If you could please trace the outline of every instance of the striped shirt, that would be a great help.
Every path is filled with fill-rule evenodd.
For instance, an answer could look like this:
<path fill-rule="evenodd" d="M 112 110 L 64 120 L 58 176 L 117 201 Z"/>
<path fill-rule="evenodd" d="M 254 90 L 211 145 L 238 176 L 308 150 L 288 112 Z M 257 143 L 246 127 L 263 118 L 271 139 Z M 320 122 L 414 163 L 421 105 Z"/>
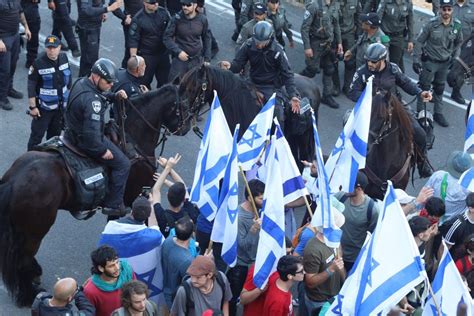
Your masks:
<path fill-rule="evenodd" d="M 469 219 L 469 209 L 463 213 L 453 220 L 446 223 L 440 229 L 443 234 L 443 237 L 446 243 L 447 244 L 453 246 L 450 250 L 451 254 L 457 255 L 456 249 L 464 244 L 465 240 L 469 235 L 474 234 L 474 219 Z M 458 258 L 454 258 L 455 261 Z"/>

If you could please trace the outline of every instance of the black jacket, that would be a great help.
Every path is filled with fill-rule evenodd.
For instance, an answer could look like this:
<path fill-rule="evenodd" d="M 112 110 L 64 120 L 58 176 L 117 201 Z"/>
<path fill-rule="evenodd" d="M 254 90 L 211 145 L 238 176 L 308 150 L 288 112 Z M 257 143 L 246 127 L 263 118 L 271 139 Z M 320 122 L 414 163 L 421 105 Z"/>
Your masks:
<path fill-rule="evenodd" d="M 141 94 L 140 85 L 141 83 L 140 78 L 138 78 L 132 75 L 125 69 L 121 69 L 117 71 L 117 76 L 118 82 L 114 83 L 113 89 L 114 93 L 122 89 L 126 92 L 128 98 L 131 98 L 140 94 Z"/>
<path fill-rule="evenodd" d="M 99 158 L 108 150 L 104 141 L 104 129 L 105 121 L 104 116 L 107 106 L 106 99 L 112 99 L 112 94 L 110 93 L 105 96 L 98 90 L 88 78 L 81 78 L 72 87 L 67 107 L 65 113 L 66 138 L 86 153 L 93 158 Z"/>
<path fill-rule="evenodd" d="M 263 49 L 257 49 L 253 38 L 250 38 L 243 44 L 237 52 L 235 57 L 231 64 L 230 70 L 235 73 L 240 73 L 244 68 L 248 61 L 250 64 L 250 78 L 253 83 L 257 85 L 272 85 L 276 88 L 280 88 L 284 85 L 290 98 L 297 96 L 297 92 L 294 81 L 294 76 L 283 48 L 273 40 Z"/>
<path fill-rule="evenodd" d="M 78 14 L 78 18 L 77 23 L 78 27 L 85 29 L 96 29 L 101 28 L 102 22 L 102 14 L 107 13 L 107 9 L 104 5 L 104 0 L 77 0 Z"/>
<path fill-rule="evenodd" d="M 49 300 L 53 297 L 45 292 L 38 294 L 32 306 L 32 315 L 37 316 L 63 316 L 67 315 L 72 316 L 91 316 L 95 315 L 95 308 L 88 300 L 85 296 L 82 291 L 78 291 L 74 298 L 74 304 L 70 303 L 64 307 L 53 307 L 49 305 Z"/>
<path fill-rule="evenodd" d="M 143 8 L 133 17 L 129 31 L 129 48 L 138 48 L 138 55 L 152 55 L 164 53 L 166 51 L 166 47 L 163 42 L 163 36 L 170 20 L 170 16 L 167 10 L 160 6 L 154 13 L 147 13 Z"/>
<path fill-rule="evenodd" d="M 122 20 L 122 22 L 125 20 L 127 15 L 131 15 L 132 19 L 135 14 L 137 14 L 143 7 L 143 1 L 139 0 L 125 0 L 124 3 L 124 11 L 120 8 L 119 8 L 112 12 L 115 16 Z M 109 5 L 113 4 L 117 0 L 110 0 Z"/>
<path fill-rule="evenodd" d="M 404 90 L 408 95 L 419 95 L 422 91 L 411 79 L 404 74 L 396 64 L 388 62 L 387 61 L 385 69 L 380 72 L 371 72 L 365 64 L 359 68 L 354 75 L 349 92 L 349 98 L 356 103 L 366 86 L 366 82 L 370 76 L 374 75 L 373 84 L 373 94 L 374 94 L 381 90 L 395 92 L 397 86 Z"/>

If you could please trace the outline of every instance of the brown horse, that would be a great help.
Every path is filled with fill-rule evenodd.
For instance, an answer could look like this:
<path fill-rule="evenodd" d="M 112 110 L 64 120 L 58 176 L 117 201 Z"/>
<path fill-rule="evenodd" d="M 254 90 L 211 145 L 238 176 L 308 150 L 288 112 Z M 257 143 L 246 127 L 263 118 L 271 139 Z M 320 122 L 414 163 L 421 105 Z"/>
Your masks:
<path fill-rule="evenodd" d="M 216 90 L 228 124 L 231 131 L 235 129 L 236 124 L 240 124 L 239 139 L 247 129 L 251 122 L 259 112 L 261 108 L 259 97 L 254 85 L 245 80 L 240 76 L 226 70 L 210 66 L 201 65 L 192 69 L 185 74 L 181 80 L 180 85 L 180 97 L 190 103 L 190 111 L 196 114 L 201 111 L 205 104 L 211 104 L 213 97 L 213 90 Z M 314 156 L 314 146 L 312 126 L 310 120 L 306 130 L 301 132 L 298 136 L 292 137 L 287 137 L 290 146 L 296 161 L 305 160 L 312 160 Z M 311 79 L 300 75 L 295 75 L 295 84 L 302 97 L 307 97 L 317 117 L 321 96 L 315 82 Z"/>
<path fill-rule="evenodd" d="M 24 154 L 18 158 L 0 180 L 0 268 L 5 285 L 18 306 L 30 306 L 39 288 L 42 270 L 35 258 L 43 239 L 55 221 L 58 209 L 77 211 L 74 184 L 63 160 L 58 153 L 32 151 Z M 162 124 L 175 134 L 184 135 L 190 128 L 189 120 L 184 117 L 187 109 L 180 105 L 177 88 L 171 84 L 133 99 L 127 110 L 126 130 L 128 139 L 135 144 L 136 149 L 144 155 L 153 157 Z M 125 203 L 130 205 L 143 186 L 152 184 L 153 165 L 144 157 L 132 160 L 132 165 L 126 188 Z"/>
<path fill-rule="evenodd" d="M 366 165 L 365 171 L 369 180 L 369 184 L 364 192 L 374 198 L 382 200 L 387 187 L 387 180 L 392 180 L 394 187 L 405 189 L 408 183 L 410 171 L 414 164 L 413 153 L 413 131 L 410 120 L 409 115 L 403 107 L 398 98 L 388 92 L 384 95 L 378 94 L 373 98 L 369 137 L 368 142 Z"/>

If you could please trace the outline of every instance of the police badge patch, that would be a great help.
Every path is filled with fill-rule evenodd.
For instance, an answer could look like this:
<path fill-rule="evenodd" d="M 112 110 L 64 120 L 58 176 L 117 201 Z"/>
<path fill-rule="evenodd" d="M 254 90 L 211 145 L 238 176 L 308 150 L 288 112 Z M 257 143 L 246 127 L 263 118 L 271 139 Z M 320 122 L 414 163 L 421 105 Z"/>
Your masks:
<path fill-rule="evenodd" d="M 28 73 L 28 75 L 31 75 L 34 71 L 34 67 L 32 66 L 30 66 Z"/>
<path fill-rule="evenodd" d="M 99 113 L 101 110 L 101 102 L 99 101 L 92 101 L 92 106 L 95 113 Z"/>

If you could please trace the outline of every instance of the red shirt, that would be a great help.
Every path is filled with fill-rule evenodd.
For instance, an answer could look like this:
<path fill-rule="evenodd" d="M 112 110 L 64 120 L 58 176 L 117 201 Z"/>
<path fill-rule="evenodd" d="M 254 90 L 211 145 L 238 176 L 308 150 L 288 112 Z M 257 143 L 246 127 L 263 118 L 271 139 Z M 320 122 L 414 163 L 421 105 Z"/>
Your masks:
<path fill-rule="evenodd" d="M 470 259 L 468 255 L 465 256 L 459 259 L 455 262 L 455 264 L 458 270 L 461 275 L 465 275 L 465 274 L 473 269 L 473 266 Z M 464 267 L 465 264 L 465 269 Z M 464 262 L 464 266 L 463 264 Z"/>
<path fill-rule="evenodd" d="M 266 294 L 269 291 L 265 291 L 256 299 L 252 302 L 245 305 L 244 306 L 243 316 L 261 316 L 263 312 Z M 251 291 L 257 288 L 253 282 L 253 277 L 255 266 L 255 264 L 252 264 L 249 269 L 243 288 L 248 291 Z M 270 277 L 268 282 L 270 283 L 276 280 L 279 276 L 277 272 L 274 272 Z"/>
<path fill-rule="evenodd" d="M 273 278 L 269 285 L 265 299 L 263 312 L 263 316 L 292 316 L 295 314 L 293 313 L 292 296 L 291 291 L 286 292 L 277 287 L 276 281 L 279 279 L 277 278 Z M 278 272 L 273 273 L 278 275 Z"/>

